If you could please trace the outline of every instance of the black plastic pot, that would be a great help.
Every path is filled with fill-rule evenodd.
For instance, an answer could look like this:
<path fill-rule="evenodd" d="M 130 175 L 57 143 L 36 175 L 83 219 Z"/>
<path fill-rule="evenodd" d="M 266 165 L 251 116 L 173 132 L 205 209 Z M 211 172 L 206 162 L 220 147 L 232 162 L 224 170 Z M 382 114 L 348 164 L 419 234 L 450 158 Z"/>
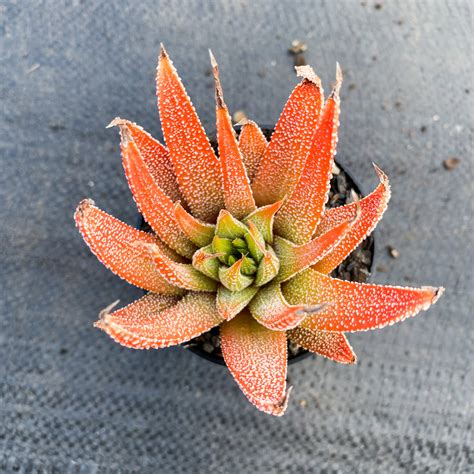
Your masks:
<path fill-rule="evenodd" d="M 193 341 L 184 345 L 189 351 L 190 351 L 206 360 L 225 366 L 224 358 L 207 352 L 199 345 L 193 345 Z M 348 172 L 346 167 L 343 166 L 339 160 L 335 160 L 336 164 L 345 175 L 349 186 L 351 188 L 360 196 L 365 196 L 363 189 L 352 175 Z M 371 261 L 369 265 L 369 274 L 366 280 L 369 280 L 373 273 L 376 251 L 375 239 L 373 233 L 367 239 L 367 250 L 371 251 Z M 303 350 L 295 355 L 289 355 L 288 362 L 289 364 L 293 364 L 302 360 L 312 354 L 309 351 Z M 151 230 L 141 215 L 139 215 L 137 228 L 144 230 Z M 264 126 L 263 125 L 262 130 L 269 139 L 273 131 L 272 127 Z M 217 149 L 217 144 L 215 139 L 211 139 L 211 144 L 214 149 Z M 240 126 L 235 126 L 237 133 L 240 133 Z"/>

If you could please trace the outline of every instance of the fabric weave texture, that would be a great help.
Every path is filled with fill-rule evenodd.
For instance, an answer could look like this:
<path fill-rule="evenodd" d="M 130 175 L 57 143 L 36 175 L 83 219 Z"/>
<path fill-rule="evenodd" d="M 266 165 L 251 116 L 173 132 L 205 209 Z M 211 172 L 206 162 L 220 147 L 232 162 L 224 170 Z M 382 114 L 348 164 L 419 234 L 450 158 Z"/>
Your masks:
<path fill-rule="evenodd" d="M 7 0 L 0 7 L 0 342 L 0 472 L 93 473 L 125 472 L 192 473 L 401 472 L 472 472 L 474 465 L 472 425 L 474 384 L 470 354 L 472 346 L 472 125 L 473 121 L 472 8 L 469 1 L 404 2 L 340 1 L 215 1 L 131 2 Z M 371 160 L 380 165 L 391 178 L 392 202 L 378 229 L 377 284 L 445 285 L 446 295 L 429 311 L 397 327 L 348 337 L 359 357 L 358 365 L 346 367 L 313 356 L 289 368 L 289 384 L 294 381 L 293 402 L 284 418 L 274 420 L 250 407 L 222 366 L 213 365 L 180 348 L 157 351 L 134 351 L 119 347 L 91 326 L 100 310 L 119 297 L 124 305 L 141 292 L 110 274 L 85 247 L 72 219 L 76 203 L 88 195 L 108 212 L 131 224 L 135 223 L 134 205 L 122 173 L 118 135 L 104 127 L 116 116 L 127 117 L 160 137 L 154 92 L 154 67 L 161 41 L 172 56 L 208 132 L 214 132 L 213 84 L 207 54 L 209 46 L 219 58 L 229 110 L 241 110 L 258 123 L 274 123 L 294 83 L 293 58 L 286 52 L 295 38 L 307 42 L 305 58 L 329 85 L 338 60 L 345 72 L 337 159 L 369 190 L 375 186 Z M 452 155 L 461 159 L 460 166 L 448 172 L 441 163 Z M 387 244 L 399 249 L 399 259 L 389 257 Z"/>

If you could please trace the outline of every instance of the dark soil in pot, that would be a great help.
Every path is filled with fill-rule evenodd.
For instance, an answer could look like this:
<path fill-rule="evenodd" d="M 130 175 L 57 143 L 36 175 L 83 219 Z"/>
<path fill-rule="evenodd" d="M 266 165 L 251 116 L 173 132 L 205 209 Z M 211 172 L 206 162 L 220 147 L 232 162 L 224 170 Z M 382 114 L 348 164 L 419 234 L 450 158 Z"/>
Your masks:
<path fill-rule="evenodd" d="M 367 282 L 372 272 L 375 253 L 375 242 L 373 234 L 366 239 L 332 272 L 331 276 L 340 279 L 361 282 Z M 355 191 L 360 198 L 364 196 L 360 187 L 354 179 L 336 159 L 327 205 L 328 208 L 343 206 L 351 201 L 351 192 Z M 182 345 L 198 355 L 215 363 L 225 365 L 220 346 L 219 328 L 217 327 Z M 306 357 L 311 353 L 288 341 L 288 353 L 289 363 L 294 363 Z M 142 230 L 150 231 L 150 228 L 140 215 L 138 227 Z M 272 129 L 263 127 L 262 129 L 267 138 L 271 137 Z M 211 140 L 212 147 L 217 148 L 215 140 Z M 240 127 L 236 127 L 238 133 Z"/>

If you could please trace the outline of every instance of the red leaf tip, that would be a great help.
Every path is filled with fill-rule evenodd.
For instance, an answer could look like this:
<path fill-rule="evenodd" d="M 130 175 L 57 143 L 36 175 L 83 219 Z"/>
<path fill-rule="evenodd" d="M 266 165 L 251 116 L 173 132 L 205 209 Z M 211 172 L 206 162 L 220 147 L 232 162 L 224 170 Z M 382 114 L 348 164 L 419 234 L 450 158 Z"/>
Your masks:
<path fill-rule="evenodd" d="M 374 162 L 372 162 L 372 164 L 377 175 L 382 183 L 388 187 L 389 185 L 389 181 L 388 177 L 378 165 Z"/>
<path fill-rule="evenodd" d="M 134 142 L 132 134 L 129 128 L 132 125 L 142 131 L 145 131 L 137 125 L 119 117 L 114 118 L 105 128 L 111 128 L 116 126 L 119 127 L 121 139 L 121 142 L 124 147 L 128 146 L 129 142 Z"/>
<path fill-rule="evenodd" d="M 278 403 L 274 404 L 269 407 L 269 411 L 271 415 L 278 416 L 282 416 L 286 411 L 288 404 L 290 395 L 293 389 L 293 386 L 289 386 L 291 387 L 288 387 L 284 395 L 280 401 Z M 262 410 L 266 411 L 264 406 Z"/>
<path fill-rule="evenodd" d="M 123 148 L 127 148 L 129 145 L 129 143 L 134 141 L 131 133 L 127 126 L 123 123 L 117 123 L 117 126 L 119 126 L 120 132 L 121 144 Z"/>
<path fill-rule="evenodd" d="M 104 128 L 111 128 L 115 126 L 123 124 L 126 122 L 125 120 L 120 118 L 121 117 L 116 117 Z"/>
<path fill-rule="evenodd" d="M 339 95 L 343 80 L 343 75 L 342 70 L 338 62 L 336 64 L 336 82 L 329 97 L 330 98 L 331 98 L 337 102 L 339 102 Z"/>
<path fill-rule="evenodd" d="M 100 311 L 99 316 L 99 321 L 95 322 L 93 326 L 100 329 L 104 329 L 109 323 L 109 317 L 112 310 L 118 305 L 119 301 L 120 300 L 117 300 L 112 303 L 107 306 L 107 307 Z"/>
<path fill-rule="evenodd" d="M 213 74 L 215 82 L 215 90 L 216 106 L 219 108 L 224 108 L 225 106 L 223 95 L 223 91 L 219 75 L 219 70 L 217 62 L 211 50 L 209 48 L 209 52 L 211 64 L 213 70 Z"/>
<path fill-rule="evenodd" d="M 235 124 L 235 126 L 240 126 L 242 127 L 246 125 L 252 125 L 257 126 L 256 122 L 255 122 L 251 120 L 246 117 L 244 118 Z"/>
<path fill-rule="evenodd" d="M 307 80 L 314 83 L 315 84 L 319 87 L 322 87 L 321 80 L 314 71 L 311 66 L 307 65 L 303 65 L 305 66 L 297 66 L 295 67 L 296 73 L 297 76 Z"/>
<path fill-rule="evenodd" d="M 88 198 L 84 199 L 79 203 L 77 207 L 74 215 L 76 222 L 80 219 L 84 217 L 90 207 L 95 206 L 95 202 L 91 199 Z"/>
<path fill-rule="evenodd" d="M 169 56 L 164 47 L 163 43 L 160 43 L 160 52 L 159 54 L 160 58 L 165 58 L 169 59 Z"/>
<path fill-rule="evenodd" d="M 218 67 L 217 62 L 214 55 L 213 54 L 211 49 L 208 49 L 209 55 L 210 57 L 211 65 L 213 68 L 217 68 Z"/>
<path fill-rule="evenodd" d="M 426 289 L 432 291 L 433 295 L 431 300 L 424 309 L 426 309 L 430 306 L 436 303 L 442 295 L 444 293 L 445 289 L 444 287 L 423 287 L 421 288 Z"/>

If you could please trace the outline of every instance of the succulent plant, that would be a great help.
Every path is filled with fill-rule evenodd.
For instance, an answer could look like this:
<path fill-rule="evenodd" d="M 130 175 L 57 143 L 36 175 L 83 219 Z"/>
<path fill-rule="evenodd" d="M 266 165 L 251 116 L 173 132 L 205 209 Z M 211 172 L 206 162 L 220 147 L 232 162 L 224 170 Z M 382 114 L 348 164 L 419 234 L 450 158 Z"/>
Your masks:
<path fill-rule="evenodd" d="M 215 78 L 218 156 L 214 152 L 193 106 L 167 53 L 162 47 L 157 70 L 157 98 L 166 148 L 135 123 L 117 118 L 110 125 L 120 127 L 123 164 L 130 188 L 139 210 L 154 232 L 143 232 L 121 222 L 97 208 L 91 200 L 82 200 L 75 213 L 76 224 L 90 248 L 103 264 L 126 281 L 148 291 L 144 297 L 116 311 L 111 306 L 102 311 L 96 325 L 123 346 L 138 349 L 160 348 L 184 343 L 219 325 L 222 353 L 227 366 L 246 397 L 259 409 L 273 415 L 282 415 L 286 409 L 289 391 L 286 386 L 288 339 L 307 350 L 341 363 L 352 364 L 357 359 L 344 333 L 378 328 L 395 323 L 426 309 L 438 299 L 444 289 L 431 287 L 411 288 L 358 283 L 330 278 L 330 273 L 369 235 L 383 215 L 391 195 L 387 176 L 375 165 L 380 183 L 372 193 L 347 205 L 325 210 L 336 147 L 342 75 L 338 66 L 335 86 L 325 102 L 320 80 L 309 66 L 296 67 L 297 73 L 302 79 L 292 92 L 268 142 L 257 125 L 251 121 L 243 121 L 240 136 L 236 136 L 224 98 L 217 64 L 210 54 Z"/>

